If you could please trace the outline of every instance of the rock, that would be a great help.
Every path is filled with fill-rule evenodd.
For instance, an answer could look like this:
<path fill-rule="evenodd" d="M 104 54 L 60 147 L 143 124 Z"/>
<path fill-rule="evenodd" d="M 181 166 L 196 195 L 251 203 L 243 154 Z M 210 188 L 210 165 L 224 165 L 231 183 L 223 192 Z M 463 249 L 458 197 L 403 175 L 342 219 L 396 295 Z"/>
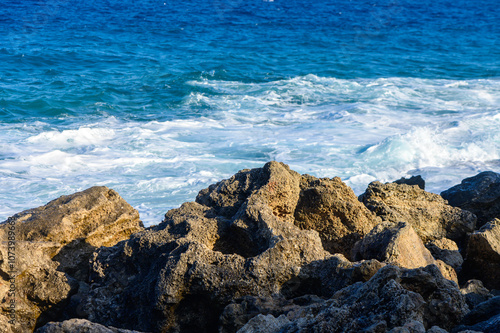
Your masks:
<path fill-rule="evenodd" d="M 409 223 L 414 229 L 419 236 L 425 243 L 445 237 L 454 241 L 460 244 L 466 239 L 467 234 L 474 230 L 476 219 L 475 215 L 459 208 L 449 206 L 443 198 L 439 195 L 427 192 L 415 186 L 403 184 L 372 182 L 368 187 L 364 194 L 360 195 L 360 200 L 372 211 L 382 218 L 383 221 L 396 223 L 401 221 Z"/>
<path fill-rule="evenodd" d="M 179 208 L 169 211 L 161 224 L 134 235 L 127 241 L 118 244 L 112 248 L 100 248 L 92 262 L 91 279 L 92 283 L 85 309 L 89 316 L 89 320 L 105 325 L 147 331 L 186 331 L 207 332 L 217 330 L 219 318 L 224 309 L 232 300 L 248 295 L 257 295 L 265 297 L 286 292 L 290 298 L 302 295 L 313 283 L 305 279 L 298 278 L 298 285 L 290 282 L 299 277 L 302 267 L 330 258 L 331 254 L 324 250 L 318 233 L 314 230 L 303 230 L 293 224 L 295 204 L 299 197 L 299 175 L 281 163 L 271 162 L 262 168 L 241 171 L 230 179 L 211 186 L 198 195 L 196 202 L 186 203 Z"/>
<path fill-rule="evenodd" d="M 500 218 L 500 174 L 489 171 L 479 173 L 477 176 L 464 179 L 461 183 L 441 193 L 441 196 L 448 201 L 450 205 L 470 211 L 476 215 L 478 219 L 478 228 L 495 218 Z"/>
<path fill-rule="evenodd" d="M 396 265 L 397 266 L 407 268 L 413 268 L 424 267 L 431 264 L 435 264 L 435 261 L 431 254 L 425 247 L 420 239 L 411 226 L 407 222 L 402 222 L 395 224 L 386 222 L 378 225 L 370 231 L 371 232 L 355 245 L 352 256 L 354 260 L 370 259 L 374 259 Z"/>
<path fill-rule="evenodd" d="M 434 240 L 426 244 L 426 247 L 431 253 L 434 258 L 441 260 L 455 269 L 459 268 L 463 263 L 463 258 L 459 251 L 457 244 L 453 241 L 449 239 L 445 238 Z"/>
<path fill-rule="evenodd" d="M 408 179 L 403 177 L 398 180 L 394 181 L 394 183 L 399 184 L 413 185 L 417 185 L 420 189 L 425 190 L 425 182 L 423 178 L 419 175 L 415 176 L 413 176 Z"/>
<path fill-rule="evenodd" d="M 355 243 L 371 230 L 380 220 L 363 205 L 357 198 L 351 188 L 350 188 L 337 177 L 330 179 L 325 178 L 319 179 L 306 175 L 302 177 L 300 185 L 301 189 L 300 194 L 295 213 L 295 224 L 304 229 L 312 229 L 318 231 L 322 240 L 324 248 L 331 253 L 342 253 L 349 259 L 351 249 Z"/>
<path fill-rule="evenodd" d="M 374 228 L 360 241 L 354 246 L 352 256 L 354 260 L 373 259 L 405 268 L 414 268 L 423 267 L 434 264 L 438 266 L 444 277 L 458 283 L 455 270 L 440 260 L 436 261 L 424 245 L 422 241 L 408 223 L 402 222 L 396 224 L 385 222 L 378 225 Z"/>
<path fill-rule="evenodd" d="M 454 328 L 453 332 L 457 332 L 465 330 L 470 330 L 482 332 L 487 333 L 495 333 L 500 331 L 500 296 L 496 296 L 478 305 L 463 318 L 461 325 Z"/>
<path fill-rule="evenodd" d="M 473 233 L 470 237 L 467 248 L 466 260 L 463 265 L 463 275 L 465 279 L 480 279 L 488 289 L 500 289 L 500 219 L 496 219 L 484 225 L 480 230 Z"/>
<path fill-rule="evenodd" d="M 426 267 L 403 271 L 400 282 L 401 286 L 409 290 L 416 292 L 422 296 L 425 302 L 423 309 L 424 313 L 423 318 L 423 323 L 426 328 L 437 326 L 448 330 L 458 324 L 461 320 L 469 311 L 465 298 L 461 293 L 456 283 L 444 278 L 436 265 L 430 265 Z"/>
<path fill-rule="evenodd" d="M 68 196 L 63 196 L 42 207 L 31 209 L 15 215 L 0 225 L 0 239 L 15 238 L 15 243 L 3 242 L 0 246 L 0 304 L 0 318 L 9 316 L 8 305 L 12 300 L 6 287 L 10 278 L 14 275 L 16 288 L 16 324 L 6 326 L 6 332 L 29 332 L 48 321 L 59 318 L 68 306 L 69 300 L 78 290 L 83 282 L 88 277 L 89 261 L 92 253 L 98 246 L 110 246 L 128 237 L 131 233 L 143 229 L 137 211 L 130 206 L 115 192 L 104 187 L 96 187 Z M 15 252 L 15 263 L 11 266 L 8 252 Z"/>
<path fill-rule="evenodd" d="M 494 296 L 490 294 L 489 290 L 484 287 L 483 283 L 479 280 L 473 280 L 468 281 L 462 289 L 461 287 L 461 293 L 466 296 L 466 301 L 469 307 L 469 308 L 473 309 L 475 307 L 479 304 L 486 301 Z"/>
<path fill-rule="evenodd" d="M 394 330 L 394 332 L 425 332 L 425 327 L 431 327 L 440 324 L 447 328 L 455 326 L 463 317 L 468 310 L 463 297 L 456 286 L 443 278 L 435 266 L 410 270 L 403 269 L 391 265 L 381 268 L 367 283 L 358 282 L 335 293 L 331 299 L 289 311 L 286 316 L 291 323 L 281 328 L 279 332 L 362 332 L 384 332 Z"/>
<path fill-rule="evenodd" d="M 433 326 L 425 333 L 447 333 L 449 332 L 443 329 L 438 326 Z"/>
<path fill-rule="evenodd" d="M 238 331 L 238 333 L 264 333 L 279 332 L 281 328 L 285 326 L 291 322 L 283 315 L 282 315 L 277 318 L 271 315 L 265 315 L 260 314 L 250 320 L 247 324 Z"/>
<path fill-rule="evenodd" d="M 85 333 L 89 332 L 98 333 L 140 333 L 142 332 L 113 328 L 115 327 L 106 327 L 102 325 L 94 323 L 84 319 L 71 319 L 63 322 L 50 322 L 35 331 L 37 333 Z"/>

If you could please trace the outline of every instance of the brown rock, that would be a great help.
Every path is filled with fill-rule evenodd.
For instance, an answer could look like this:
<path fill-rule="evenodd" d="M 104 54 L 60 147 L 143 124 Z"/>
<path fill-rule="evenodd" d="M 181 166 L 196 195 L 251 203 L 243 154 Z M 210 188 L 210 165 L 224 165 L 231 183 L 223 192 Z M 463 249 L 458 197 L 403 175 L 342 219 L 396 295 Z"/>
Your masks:
<path fill-rule="evenodd" d="M 77 279 L 85 281 L 88 275 L 90 254 L 99 246 L 109 246 L 127 238 L 132 233 L 142 229 L 142 224 L 139 220 L 138 213 L 115 192 L 104 187 L 94 187 L 82 192 L 67 196 L 63 196 L 42 207 L 31 209 L 15 215 L 0 225 L 0 239 L 6 240 L 0 244 L 0 273 L 2 285 L 8 285 L 7 281 L 14 275 L 16 283 L 16 307 L 18 315 L 15 326 L 7 325 L 6 332 L 20 331 L 25 332 L 33 331 L 35 327 L 59 316 L 67 306 L 70 297 L 77 292 L 79 285 Z M 9 315 L 9 304 L 12 298 L 8 295 L 8 290 L 0 288 L 0 317 Z M 15 252 L 15 263 L 11 266 L 9 259 L 9 253 Z M 15 238 L 15 243 L 8 243 L 9 237 Z"/>
<path fill-rule="evenodd" d="M 300 184 L 301 188 L 300 197 L 295 213 L 295 224 L 304 229 L 312 229 L 318 231 L 322 240 L 324 248 L 332 253 L 341 253 L 349 258 L 351 249 L 355 243 L 371 230 L 380 220 L 373 215 L 357 198 L 351 188 L 350 188 L 337 177 L 332 179 L 325 178 L 319 179 L 307 175 L 303 176 Z"/>
<path fill-rule="evenodd" d="M 407 222 L 412 225 L 416 232 L 425 243 L 445 237 L 459 243 L 465 240 L 466 235 L 474 230 L 476 218 L 472 213 L 447 205 L 446 201 L 439 195 L 427 192 L 415 186 L 403 184 L 373 182 L 368 187 L 365 193 L 360 196 L 360 200 L 372 211 L 382 218 L 382 220 L 395 223 L 402 221 Z"/>
<path fill-rule="evenodd" d="M 71 319 L 61 322 L 50 322 L 40 328 L 36 330 L 36 333 L 90 333 L 88 332 L 97 333 L 140 333 L 142 332 L 120 329 L 112 327 L 106 327 L 97 323 L 93 323 L 87 320 L 83 319 Z"/>
<path fill-rule="evenodd" d="M 402 222 L 396 224 L 384 222 L 378 225 L 370 231 L 371 232 L 355 245 L 352 256 L 354 260 L 371 259 L 375 259 L 401 267 L 408 268 L 413 268 L 424 267 L 428 265 L 436 263 L 430 252 L 425 247 L 420 239 L 413 229 L 408 223 Z"/>
<path fill-rule="evenodd" d="M 465 279 L 480 279 L 488 289 L 500 289 L 500 219 L 496 219 L 484 225 L 480 230 L 475 232 L 471 235 L 468 243 L 466 259 L 463 266 L 463 274 Z"/>

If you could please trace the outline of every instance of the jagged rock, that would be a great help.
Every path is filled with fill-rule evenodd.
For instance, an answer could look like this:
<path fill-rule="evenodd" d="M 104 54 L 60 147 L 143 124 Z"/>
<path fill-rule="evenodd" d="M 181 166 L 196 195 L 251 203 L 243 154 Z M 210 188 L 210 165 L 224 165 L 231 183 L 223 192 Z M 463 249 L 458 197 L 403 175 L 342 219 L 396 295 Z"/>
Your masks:
<path fill-rule="evenodd" d="M 438 326 L 434 326 L 432 327 L 428 330 L 427 331 L 426 333 L 447 333 L 449 332 L 443 329 Z"/>
<path fill-rule="evenodd" d="M 468 243 L 466 259 L 463 266 L 463 274 L 466 279 L 476 278 L 481 280 L 488 289 L 500 289 L 500 219 L 497 219 L 484 225 L 480 230 L 475 232 L 471 235 Z"/>
<path fill-rule="evenodd" d="M 463 263 L 463 258 L 459 251 L 457 244 L 453 241 L 449 239 L 445 238 L 441 238 L 430 242 L 426 244 L 426 247 L 431 253 L 434 258 L 441 260 L 455 269 L 459 268 Z"/>
<path fill-rule="evenodd" d="M 332 253 L 341 253 L 349 258 L 351 249 L 355 243 L 371 230 L 380 220 L 363 205 L 357 198 L 351 188 L 350 188 L 337 177 L 330 179 L 325 178 L 319 179 L 306 175 L 302 177 L 300 185 L 301 189 L 300 196 L 295 213 L 295 224 L 304 229 L 312 229 L 318 231 L 322 240 L 324 248 Z"/>
<path fill-rule="evenodd" d="M 10 278 L 15 274 L 16 294 L 16 309 L 17 317 L 14 325 L 5 325 L 5 332 L 30 332 L 37 326 L 59 317 L 66 308 L 71 296 L 76 293 L 80 285 L 77 280 L 84 280 L 88 275 L 90 254 L 98 247 L 113 245 L 126 238 L 133 232 L 141 230 L 142 226 L 137 211 L 130 206 L 115 192 L 104 187 L 94 187 L 82 192 L 67 196 L 63 196 L 42 207 L 31 209 L 15 215 L 0 225 L 0 239 L 16 238 L 14 243 L 3 242 L 0 246 L 0 306 L 0 318 L 4 316 L 8 318 L 10 300 L 9 291 L 6 287 Z M 15 252 L 15 262 L 12 267 L 9 258 L 9 252 Z"/>
<path fill-rule="evenodd" d="M 445 237 L 450 239 L 460 244 L 465 239 L 466 235 L 474 230 L 476 219 L 475 215 L 465 210 L 447 205 L 445 200 L 439 195 L 427 192 L 415 186 L 403 184 L 372 182 L 368 187 L 364 194 L 360 195 L 360 200 L 372 211 L 382 218 L 383 221 L 396 223 L 401 221 L 410 223 L 424 243 Z"/>
<path fill-rule="evenodd" d="M 478 305 L 463 318 L 461 325 L 453 329 L 453 332 L 456 332 L 464 330 L 473 330 L 482 332 L 487 333 L 495 333 L 500 332 L 500 296 L 496 296 Z"/>
<path fill-rule="evenodd" d="M 409 223 L 403 222 L 396 224 L 385 222 L 378 225 L 374 228 L 360 241 L 354 246 L 352 256 L 354 260 L 373 259 L 405 268 L 414 268 L 423 267 L 434 264 L 438 266 L 444 277 L 458 283 L 455 271 L 449 266 L 440 260 L 436 261 L 424 245 Z"/>
<path fill-rule="evenodd" d="M 447 200 L 450 205 L 470 211 L 478 216 L 478 228 L 495 218 L 500 218 L 500 174 L 490 171 L 480 172 L 477 176 L 464 179 L 461 183 L 441 193 L 441 196 Z"/>
<path fill-rule="evenodd" d="M 283 164 L 272 162 L 262 168 L 242 171 L 231 178 L 200 192 L 196 202 L 187 203 L 167 213 L 164 221 L 159 225 L 132 236 L 130 240 L 121 243 L 112 248 L 102 248 L 96 254 L 92 268 L 92 283 L 85 309 L 91 320 L 105 325 L 149 331 L 191 331 L 204 332 L 217 330 L 218 319 L 224 308 L 234 299 L 247 295 L 258 295 L 264 297 L 281 293 L 284 287 L 291 298 L 307 289 L 299 286 L 296 291 L 288 283 L 299 275 L 302 267 L 330 258 L 331 254 L 324 250 L 318 233 L 313 230 L 302 230 L 293 224 L 294 201 L 298 201 L 300 176 Z"/>
<path fill-rule="evenodd" d="M 420 189 L 425 190 L 425 180 L 419 175 L 415 176 L 413 176 L 409 178 L 408 179 L 403 177 L 398 180 L 394 181 L 394 183 L 399 184 L 413 185 L 417 185 Z"/>
<path fill-rule="evenodd" d="M 35 331 L 37 333 L 86 333 L 90 332 L 95 333 L 142 333 L 137 331 L 131 330 L 120 329 L 112 327 L 106 327 L 102 325 L 95 323 L 89 321 L 84 319 L 71 319 L 61 322 L 50 322 Z"/>
<path fill-rule="evenodd" d="M 484 287 L 483 283 L 479 280 L 473 280 L 468 281 L 462 289 L 461 287 L 461 293 L 466 296 L 466 301 L 469 307 L 469 308 L 473 309 L 475 307 L 479 304 L 486 301 L 494 296 L 490 294 L 489 290 Z"/>
<path fill-rule="evenodd" d="M 322 302 L 318 302 L 287 312 L 285 317 L 292 322 L 280 328 L 279 332 L 384 332 L 388 331 L 401 332 L 406 330 L 410 332 L 425 332 L 425 328 L 440 324 L 446 328 L 453 327 L 460 320 L 468 310 L 463 298 L 456 286 L 442 277 L 435 266 L 410 270 L 403 269 L 390 265 L 380 269 L 369 281 L 364 283 L 358 282 L 335 293 L 332 298 Z M 411 285 L 410 281 L 415 282 L 416 286 Z M 436 316 L 441 311 L 441 317 Z"/>
<path fill-rule="evenodd" d="M 265 315 L 260 314 L 250 320 L 247 324 L 238 331 L 238 333 L 264 333 L 279 332 L 281 328 L 285 326 L 291 322 L 283 315 L 282 315 L 277 318 L 271 315 Z"/>

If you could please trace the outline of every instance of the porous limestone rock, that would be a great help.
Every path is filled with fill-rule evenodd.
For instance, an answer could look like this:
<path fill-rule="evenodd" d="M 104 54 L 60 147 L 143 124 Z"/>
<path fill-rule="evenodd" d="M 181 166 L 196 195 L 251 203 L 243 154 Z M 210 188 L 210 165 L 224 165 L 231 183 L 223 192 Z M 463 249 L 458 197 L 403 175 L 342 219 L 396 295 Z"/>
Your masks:
<path fill-rule="evenodd" d="M 495 219 L 482 227 L 471 235 L 468 244 L 466 258 L 463 267 L 463 275 L 465 279 L 480 279 L 488 289 L 500 289 L 500 219 Z"/>
<path fill-rule="evenodd" d="M 437 265 L 444 277 L 458 283 L 456 274 L 453 268 L 449 266 L 440 260 L 436 261 L 413 229 L 412 226 L 405 222 L 401 222 L 397 224 L 385 222 L 378 225 L 369 232 L 363 239 L 356 243 L 352 251 L 352 256 L 354 260 L 373 259 L 405 268 L 413 268 L 424 267 L 432 264 Z"/>
<path fill-rule="evenodd" d="M 143 229 L 138 213 L 114 191 L 104 187 L 94 187 L 85 191 L 53 200 L 46 205 L 17 214 L 0 224 L 0 278 L 0 318 L 4 317 L 9 318 L 9 304 L 13 298 L 9 291 L 9 280 L 14 274 L 16 287 L 15 304 L 17 316 L 14 325 L 4 326 L 4 332 L 31 332 L 36 326 L 58 318 L 68 305 L 70 297 L 75 294 L 88 275 L 90 255 L 97 247 L 113 245 L 126 238 L 132 233 Z M 12 266 L 9 258 L 14 252 L 15 260 Z"/>
<path fill-rule="evenodd" d="M 318 179 L 308 175 L 304 175 L 301 180 L 300 187 L 301 187 L 300 196 L 295 213 L 295 224 L 304 229 L 312 229 L 318 231 L 322 240 L 324 248 L 331 253 L 341 253 L 349 258 L 351 249 L 355 243 L 371 230 L 380 220 L 361 203 L 359 201 L 353 191 L 337 177 L 330 179 L 326 178 Z"/>
<path fill-rule="evenodd" d="M 478 219 L 478 228 L 495 218 L 500 218 L 500 174 L 490 171 L 480 172 L 477 176 L 464 179 L 461 183 L 449 189 L 442 192 L 441 196 L 448 201 L 450 205 L 470 211 L 476 215 Z"/>
<path fill-rule="evenodd" d="M 467 211 L 448 205 L 444 199 L 439 195 L 427 192 L 421 189 L 417 186 L 412 186 L 404 184 L 372 182 L 369 185 L 365 193 L 360 196 L 360 200 L 372 211 L 382 218 L 383 221 L 396 223 L 401 221 L 409 223 L 424 242 L 425 243 L 445 237 L 459 243 L 464 241 L 468 233 L 474 230 L 476 219 L 475 215 Z"/>

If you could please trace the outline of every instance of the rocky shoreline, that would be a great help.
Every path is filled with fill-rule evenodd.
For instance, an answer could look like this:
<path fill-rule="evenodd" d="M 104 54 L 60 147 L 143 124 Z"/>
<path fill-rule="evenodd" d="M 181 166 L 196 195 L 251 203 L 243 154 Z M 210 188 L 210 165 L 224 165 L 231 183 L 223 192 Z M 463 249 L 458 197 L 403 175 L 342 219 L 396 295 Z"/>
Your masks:
<path fill-rule="evenodd" d="M 422 178 L 402 179 L 393 183 L 372 182 L 359 198 L 338 178 L 319 178 L 298 174 L 282 163 L 270 162 L 261 168 L 240 171 L 232 177 L 200 191 L 196 199 L 168 212 L 160 225 L 144 228 L 137 212 L 114 191 L 104 187 L 96 187 L 54 200 L 44 206 L 19 213 L 0 224 L 0 332 L 221 332 L 416 332 L 429 333 L 452 332 L 500 332 L 500 174 L 485 171 L 438 195 L 426 192 Z"/>

